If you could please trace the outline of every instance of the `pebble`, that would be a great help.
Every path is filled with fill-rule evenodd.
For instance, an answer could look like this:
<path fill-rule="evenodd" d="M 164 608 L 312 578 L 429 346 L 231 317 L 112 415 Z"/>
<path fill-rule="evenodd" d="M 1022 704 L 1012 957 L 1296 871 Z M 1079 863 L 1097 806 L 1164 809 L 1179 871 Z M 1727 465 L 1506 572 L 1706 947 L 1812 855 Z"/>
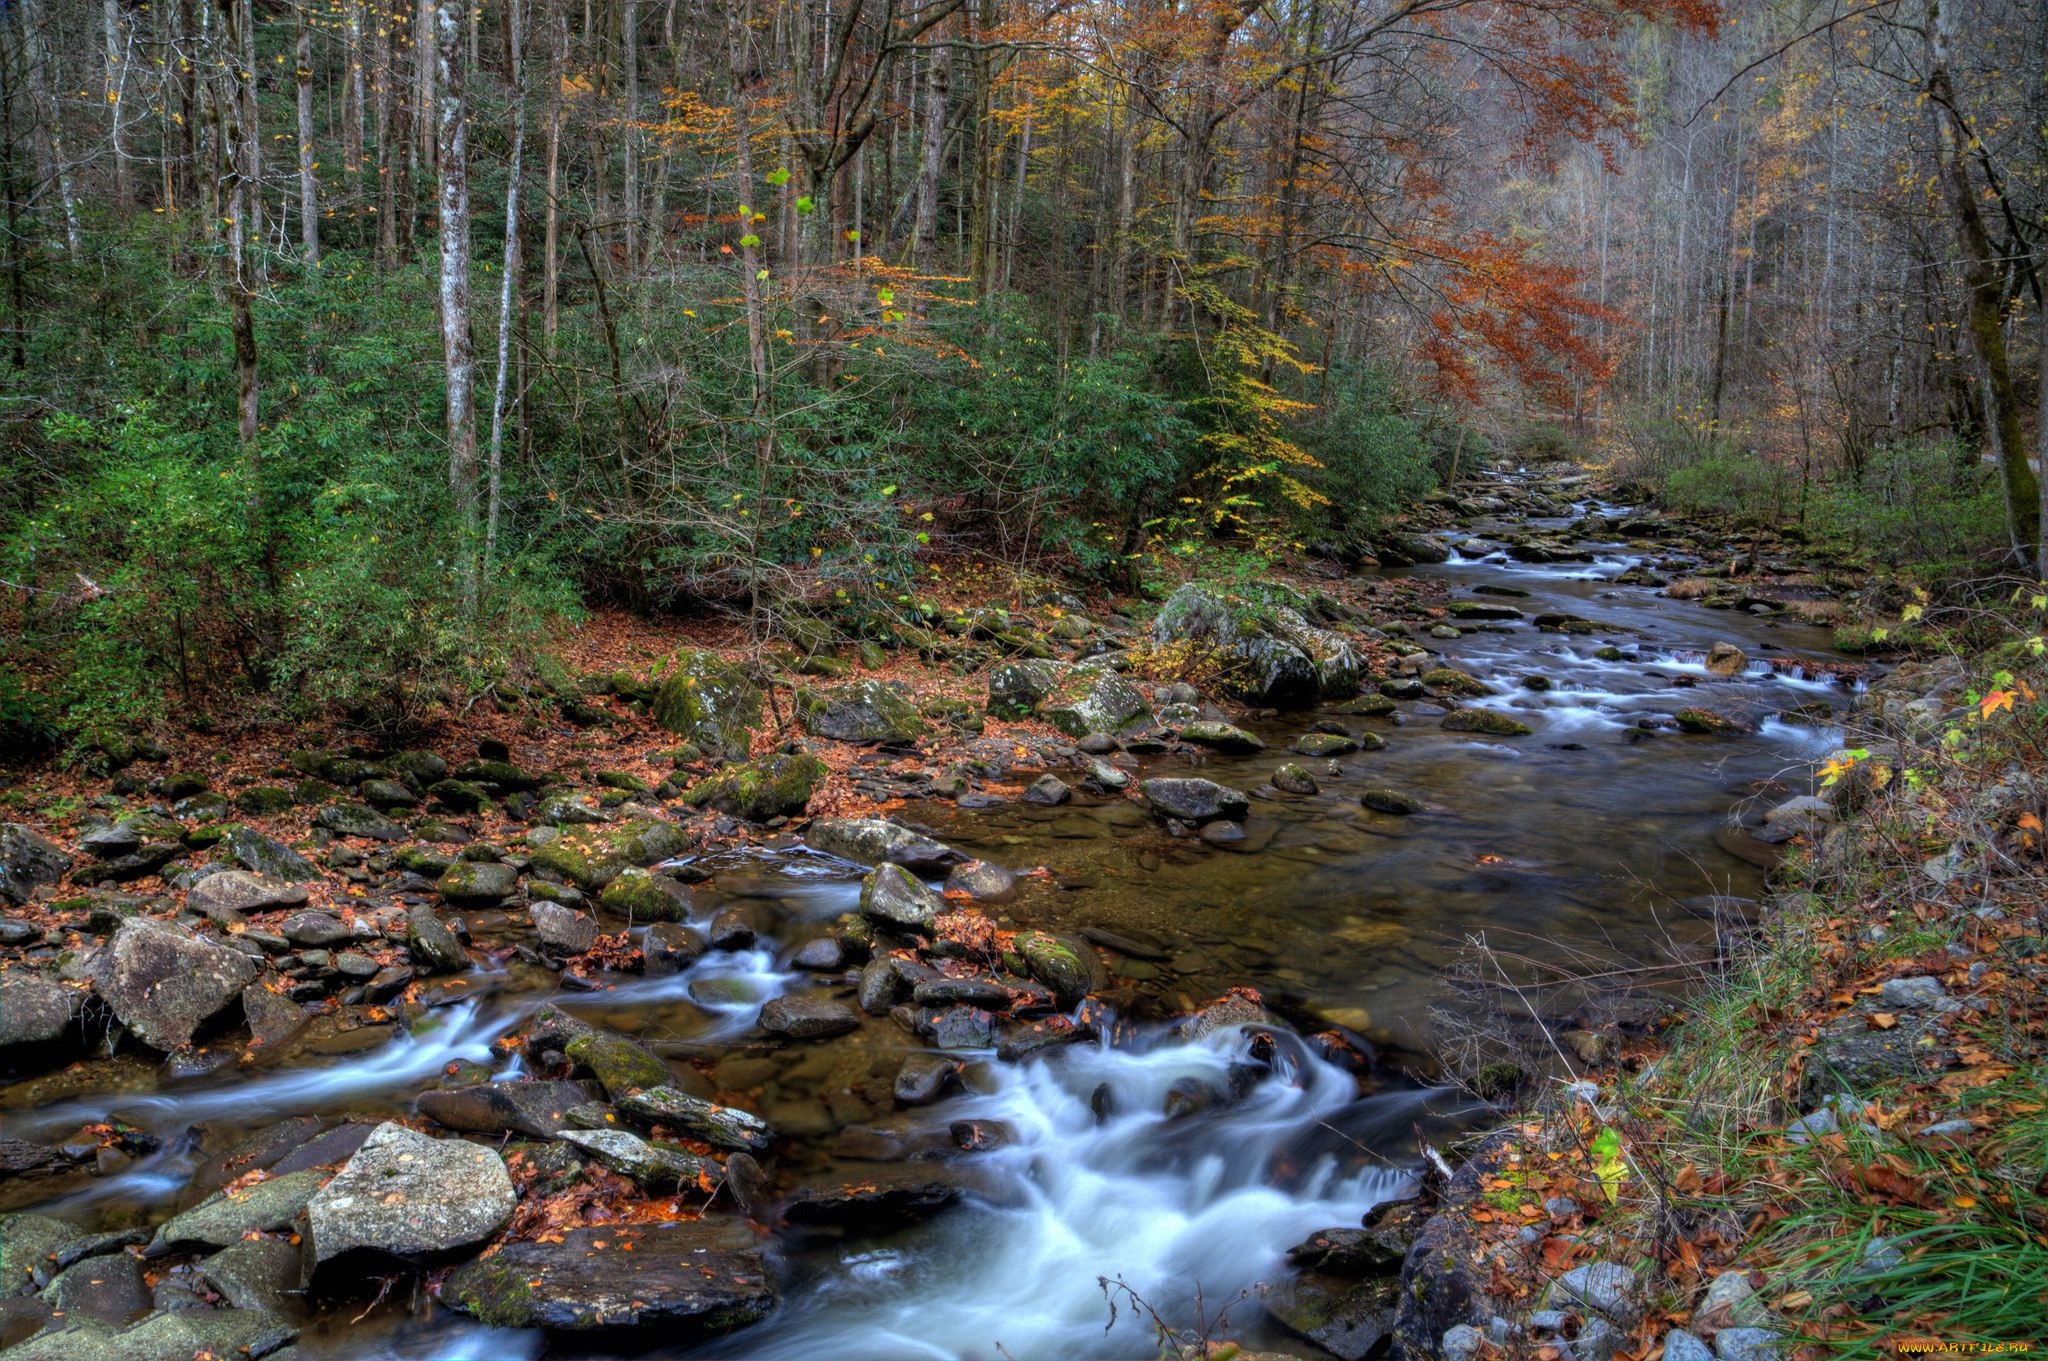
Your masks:
<path fill-rule="evenodd" d="M 1720 1330 L 1714 1338 L 1714 1353 L 1718 1361 L 1775 1361 L 1779 1353 L 1778 1340 L 1780 1335 L 1771 1329 L 1756 1327 L 1739 1327 Z"/>
<path fill-rule="evenodd" d="M 1668 1331 L 1664 1340 L 1663 1361 L 1712 1361 L 1713 1353 L 1706 1343 L 1690 1332 L 1675 1328 Z"/>
<path fill-rule="evenodd" d="M 1441 1338 L 1439 1352 L 1444 1361 L 1472 1361 L 1486 1345 L 1486 1337 L 1478 1329 L 1466 1324 L 1458 1324 L 1447 1330 Z"/>

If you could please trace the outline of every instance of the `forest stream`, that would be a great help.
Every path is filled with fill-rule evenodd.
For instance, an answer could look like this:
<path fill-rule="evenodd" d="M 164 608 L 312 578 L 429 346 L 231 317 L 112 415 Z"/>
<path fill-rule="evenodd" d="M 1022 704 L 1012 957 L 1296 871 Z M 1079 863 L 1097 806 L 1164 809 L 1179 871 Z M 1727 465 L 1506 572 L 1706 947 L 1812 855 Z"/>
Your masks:
<path fill-rule="evenodd" d="M 761 1005 L 779 996 L 848 997 L 850 975 L 807 972 L 794 958 L 855 907 L 865 869 L 786 837 L 701 856 L 691 924 L 746 921 L 682 972 L 583 993 L 517 957 L 417 1023 L 317 1035 L 283 1062 L 174 1075 L 129 1056 L 95 1059 L 0 1090 L 0 1138 L 50 1141 L 86 1123 L 119 1119 L 154 1136 L 155 1151 L 52 1178 L 1 1183 L 0 1211 L 37 1211 L 94 1231 L 158 1222 L 223 1184 L 222 1152 L 283 1121 L 411 1115 L 416 1094 L 476 1065 L 497 1079 L 524 1074 L 525 1055 L 493 1046 L 547 1003 L 700 1066 L 717 1092 L 741 1092 L 779 1135 L 777 1182 L 895 1187 L 872 1221 L 817 1200 L 764 1244 L 781 1275 L 780 1306 L 751 1326 L 655 1354 L 768 1358 L 1066 1357 L 1149 1354 L 1152 1321 L 1119 1291 L 1114 1325 L 1101 1278 L 1121 1282 L 1164 1318 L 1185 1326 L 1230 1305 L 1228 1335 L 1316 1356 L 1240 1294 L 1285 1277 L 1288 1248 L 1410 1189 L 1425 1141 L 1484 1124 L 1488 1107 L 1458 1089 L 1420 1081 L 1446 966 L 1474 936 L 1542 965 L 1656 963 L 1711 939 L 1715 915 L 1757 895 L 1777 851 L 1753 834 L 1762 814 L 1838 736 L 1826 714 L 1851 700 L 1823 630 L 1784 613 L 1705 608 L 1661 595 L 1650 573 L 1681 573 L 1683 556 L 1618 531 L 1629 509 L 1585 500 L 1556 518 L 1468 512 L 1445 538 L 1448 561 L 1405 569 L 1467 604 L 1458 633 L 1421 640 L 1489 689 L 1468 702 L 1533 727 L 1520 738 L 1442 728 L 1443 709 L 1418 691 L 1379 714 L 1355 703 L 1242 720 L 1266 746 L 1251 754 L 1145 754 L 1138 775 L 1197 774 L 1254 794 L 1242 838 L 1222 845 L 1172 833 L 1127 797 L 1083 790 L 1061 806 L 914 804 L 896 815 L 965 854 L 1019 870 L 1045 867 L 1007 911 L 1015 924 L 1081 936 L 1101 949 L 1127 1010 L 1083 1004 L 1093 1038 L 1005 1060 L 971 1034 L 940 1037 L 963 1066 L 953 1087 L 929 1104 L 878 1105 L 860 1091 L 929 1047 L 884 1014 L 822 1044 L 775 1043 L 754 1026 Z M 534 1330 L 495 1329 L 405 1290 L 310 1313 L 296 1346 L 319 1357 L 496 1358 L 609 1354 L 614 1345 Z M 1254 988 L 1288 1027 L 1174 1022 L 1234 987 Z M 1521 562 L 1505 541 L 1532 530 L 1570 544 L 1578 561 Z M 1669 717 L 1692 705 L 1738 720 L 1735 735 L 1676 732 Z M 1310 731 L 1384 739 L 1332 757 L 1288 753 Z M 1320 792 L 1278 794 L 1267 778 L 1286 759 L 1308 768 Z M 1361 807 L 1361 794 L 1387 786 L 1426 805 L 1410 816 Z M 475 939 L 512 930 L 504 911 L 464 914 Z M 1352 1041 L 1351 1062 L 1304 1037 L 1330 1028 Z M 1725 642 L 1746 656 L 1730 675 L 1707 660 Z"/>

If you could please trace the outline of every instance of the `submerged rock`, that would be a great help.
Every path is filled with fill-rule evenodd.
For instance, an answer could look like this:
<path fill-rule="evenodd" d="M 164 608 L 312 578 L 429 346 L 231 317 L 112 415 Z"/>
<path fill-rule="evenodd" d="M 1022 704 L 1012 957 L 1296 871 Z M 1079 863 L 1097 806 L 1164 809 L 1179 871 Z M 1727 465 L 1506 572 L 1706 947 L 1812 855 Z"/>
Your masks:
<path fill-rule="evenodd" d="M 1229 723 L 1215 720 L 1198 720 L 1182 726 L 1179 736 L 1185 741 L 1229 754 L 1252 754 L 1265 749 L 1265 743 L 1254 735 Z"/>
<path fill-rule="evenodd" d="M 1445 717 L 1441 726 L 1445 731 L 1468 732 L 1499 736 L 1527 736 L 1535 731 L 1529 725 L 1497 711 L 1477 708 L 1463 708 L 1455 711 Z"/>
<path fill-rule="evenodd" d="M 1249 797 L 1243 792 L 1201 777 L 1160 777 L 1141 781 L 1140 791 L 1156 813 L 1188 822 L 1201 823 L 1221 818 L 1240 820 L 1249 813 Z"/>
<path fill-rule="evenodd" d="M 757 1023 L 765 1032 L 791 1039 L 819 1039 L 849 1032 L 860 1027 L 860 1016 L 856 1011 L 840 1003 L 816 997 L 784 996 L 772 999 L 762 1007 Z"/>

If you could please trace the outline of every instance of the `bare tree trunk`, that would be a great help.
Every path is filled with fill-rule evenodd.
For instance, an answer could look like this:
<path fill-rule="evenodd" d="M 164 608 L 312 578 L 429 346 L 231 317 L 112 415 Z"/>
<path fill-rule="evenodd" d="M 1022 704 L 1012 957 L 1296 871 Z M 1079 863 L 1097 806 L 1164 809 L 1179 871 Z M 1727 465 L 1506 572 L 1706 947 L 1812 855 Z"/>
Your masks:
<path fill-rule="evenodd" d="M 371 72 L 374 115 L 377 233 L 376 260 L 381 268 L 390 269 L 396 261 L 396 161 L 401 161 L 394 125 L 399 83 L 397 67 L 399 15 L 381 10 L 374 11 Z"/>
<path fill-rule="evenodd" d="M 346 0 L 345 39 L 345 79 L 341 127 L 343 168 L 348 195 L 352 201 L 349 211 L 360 211 L 360 207 L 353 202 L 365 155 L 364 123 L 367 100 L 365 65 L 367 58 L 364 46 L 364 14 L 367 0 Z M 381 27 L 386 22 L 380 14 L 374 21 Z"/>
<path fill-rule="evenodd" d="M 1987 406 L 1995 424 L 1993 446 L 2002 475 L 2015 544 L 2023 558 L 2032 554 L 2040 539 L 2040 485 L 2029 460 L 2020 422 L 2019 402 L 2003 327 L 2004 284 L 1998 255 L 1990 239 L 1966 157 L 1977 137 L 1958 107 L 1948 71 L 1949 38 L 1955 21 L 1951 9 L 1937 0 L 1928 4 L 1929 99 L 1945 113 L 1950 135 L 1941 151 L 1950 204 L 1961 245 L 1969 331 L 1985 377 Z"/>
<path fill-rule="evenodd" d="M 639 150 L 640 135 L 637 123 L 639 99 L 638 16 L 637 0 L 623 0 L 621 21 L 622 111 L 620 132 L 623 154 L 623 216 L 625 220 L 625 259 L 628 279 L 637 273 L 640 265 L 642 193 Z"/>
<path fill-rule="evenodd" d="M 239 50 L 238 113 L 242 143 L 242 174 L 247 180 L 247 218 L 245 240 L 251 251 L 260 251 L 263 241 L 262 197 L 262 148 L 256 60 L 256 21 L 255 0 L 234 0 L 239 26 L 237 37 Z M 254 263 L 260 278 L 263 271 L 260 255 Z"/>
<path fill-rule="evenodd" d="M 440 246 L 440 299 L 446 385 L 446 416 L 450 480 L 460 537 L 459 568 L 466 610 L 474 611 L 477 601 L 477 456 L 474 411 L 474 361 L 470 331 L 471 303 L 467 111 L 465 105 L 465 0 L 438 0 L 434 9 L 438 99 L 438 207 Z"/>
<path fill-rule="evenodd" d="M 924 98 L 925 121 L 922 139 L 922 152 L 914 235 L 914 264 L 919 273 L 929 273 L 933 267 L 936 251 L 938 191 L 944 148 L 944 130 L 947 114 L 948 92 L 947 70 L 948 50 L 943 47 L 927 54 L 927 86 Z"/>
<path fill-rule="evenodd" d="M 501 510 L 503 438 L 511 363 L 511 341 L 520 262 L 519 237 L 520 194 L 526 124 L 524 97 L 520 0 L 507 0 L 508 68 L 511 78 L 514 126 L 507 185 L 496 369 L 491 415 L 487 476 L 487 502 L 484 537 L 484 563 L 487 568 L 495 556 Z"/>
<path fill-rule="evenodd" d="M 62 135 L 62 109 L 55 92 L 58 83 L 52 78 L 50 48 L 42 26 L 48 22 L 48 5 L 32 3 L 22 7 L 25 59 L 31 99 L 44 130 L 45 183 L 55 186 L 66 251 L 75 258 L 81 249 L 80 228 L 73 179 Z"/>
<path fill-rule="evenodd" d="M 549 80 L 546 191 L 544 223 L 542 332 L 544 349 L 552 355 L 558 325 L 560 153 L 564 103 L 561 88 L 567 48 L 567 22 L 559 0 L 547 0 L 547 21 L 549 29 Z"/>
<path fill-rule="evenodd" d="M 296 114 L 297 121 L 300 203 L 302 216 L 301 241 L 307 265 L 317 268 L 320 262 L 319 206 L 314 147 L 314 128 L 311 35 L 303 5 L 298 9 L 295 45 Z"/>
<path fill-rule="evenodd" d="M 123 19 L 119 0 L 102 0 L 102 14 L 106 55 L 106 79 L 105 94 L 110 120 L 110 140 L 115 166 L 113 200 L 116 207 L 127 207 L 132 201 L 132 158 L 126 140 L 130 37 Z"/>

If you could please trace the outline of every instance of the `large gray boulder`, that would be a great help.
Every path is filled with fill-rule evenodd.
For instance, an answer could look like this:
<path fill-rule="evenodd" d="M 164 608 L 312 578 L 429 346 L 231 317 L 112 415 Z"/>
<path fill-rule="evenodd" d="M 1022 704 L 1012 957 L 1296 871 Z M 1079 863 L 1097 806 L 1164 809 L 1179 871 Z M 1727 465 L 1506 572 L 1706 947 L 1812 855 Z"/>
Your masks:
<path fill-rule="evenodd" d="M 1141 691 L 1131 682 L 1105 664 L 1093 663 L 1074 667 L 1063 676 L 1041 705 L 1041 717 L 1064 734 L 1078 739 L 1095 733 L 1114 734 L 1144 715 L 1147 707 Z"/>
<path fill-rule="evenodd" d="M 187 908 L 210 918 L 232 920 L 236 915 L 304 904 L 308 899 L 308 889 L 302 884 L 243 870 L 223 870 L 207 876 L 191 887 L 186 898 Z"/>
<path fill-rule="evenodd" d="M 1249 813 L 1249 797 L 1244 792 L 1201 777 L 1158 777 L 1141 782 L 1140 791 L 1154 811 L 1164 816 L 1198 824 L 1220 819 L 1243 820 Z"/>
<path fill-rule="evenodd" d="M 25 905 L 37 886 L 57 883 L 72 866 L 74 857 L 33 830 L 20 824 L 8 823 L 0 826 L 0 905 Z"/>
<path fill-rule="evenodd" d="M 493 1150 L 463 1141 L 436 1139 L 392 1122 L 378 1126 L 338 1174 L 307 1204 L 308 1231 L 315 1266 L 360 1248 L 402 1257 L 431 1259 L 486 1240 L 509 1222 L 518 1199 L 501 1157 Z"/>
<path fill-rule="evenodd" d="M 1005 718 L 1026 718 L 1036 713 L 1039 705 L 1052 694 L 1063 676 L 1071 669 L 1068 664 L 1045 659 L 1022 659 L 1004 662 L 990 673 L 987 706 L 989 714 Z"/>
<path fill-rule="evenodd" d="M 37 886 L 55 883 L 69 870 L 73 862 L 69 854 L 28 827 L 19 824 L 9 823 L 0 826 L 0 902 L 9 905 L 25 905 Z"/>
<path fill-rule="evenodd" d="M 320 877 L 318 870 L 306 857 L 280 842 L 246 826 L 236 825 L 227 830 L 220 844 L 227 856 L 246 869 L 255 873 L 292 882 L 314 881 Z"/>
<path fill-rule="evenodd" d="M 1364 672 L 1364 660 L 1344 638 L 1311 622 L 1312 602 L 1291 588 L 1268 582 L 1233 585 L 1192 581 L 1175 590 L 1155 619 L 1152 632 L 1155 646 L 1186 645 L 1214 651 L 1225 664 L 1224 689 L 1252 703 L 1281 708 L 1305 708 L 1322 699 L 1340 699 L 1356 693 Z"/>
<path fill-rule="evenodd" d="M 145 917 L 126 920 L 92 963 L 93 988 L 121 1022 L 142 1041 L 158 1049 L 170 1051 L 186 1047 L 200 1026 L 237 999 L 242 989 L 257 976 L 257 965 L 245 954 Z"/>
<path fill-rule="evenodd" d="M 965 859 L 960 852 L 887 818 L 822 818 L 814 820 L 804 832 L 804 839 L 812 847 L 847 860 L 871 866 L 890 863 L 914 870 L 943 868 Z"/>
<path fill-rule="evenodd" d="M 14 1046 L 46 1043 L 65 1035 L 77 1015 L 81 995 L 76 991 L 58 986 L 26 971 L 0 971 L 0 1051 Z"/>
<path fill-rule="evenodd" d="M 930 932 L 944 907 L 941 897 L 901 866 L 887 862 L 863 879 L 859 901 L 859 911 L 864 916 L 883 925 L 904 931 Z"/>
<path fill-rule="evenodd" d="M 912 744 L 927 734 L 929 728 L 908 694 L 899 685 L 872 679 L 866 679 L 833 688 L 801 690 L 795 699 L 799 724 L 810 735 L 853 744 L 902 746 Z"/>
<path fill-rule="evenodd" d="M 631 1254 L 618 1251 L 616 1228 L 571 1229 L 559 1242 L 517 1242 L 455 1271 L 442 1287 L 441 1301 L 495 1327 L 538 1327 L 554 1331 L 657 1329 L 664 1340 L 732 1329 L 763 1319 L 777 1304 L 776 1280 L 744 1222 L 704 1220 L 634 1229 Z"/>
<path fill-rule="evenodd" d="M 708 652 L 685 651 L 672 658 L 652 704 L 652 716 L 659 726 L 694 743 L 704 755 L 715 760 L 745 760 L 761 718 L 762 692 L 745 670 Z"/>

